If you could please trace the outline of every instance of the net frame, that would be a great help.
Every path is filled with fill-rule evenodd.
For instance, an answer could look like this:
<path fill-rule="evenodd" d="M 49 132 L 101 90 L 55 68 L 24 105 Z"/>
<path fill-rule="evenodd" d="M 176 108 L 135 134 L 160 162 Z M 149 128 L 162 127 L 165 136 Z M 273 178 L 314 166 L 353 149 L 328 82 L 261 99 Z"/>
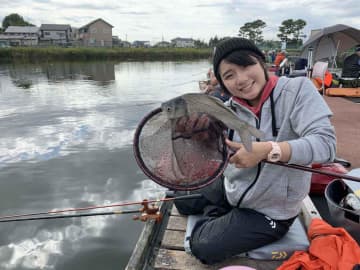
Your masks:
<path fill-rule="evenodd" d="M 161 178 L 152 172 L 147 166 L 143 159 L 139 145 L 142 132 L 145 125 L 154 117 L 163 112 L 161 108 L 156 108 L 145 116 L 140 122 L 137 127 L 134 135 L 133 144 L 133 150 L 136 162 L 145 175 L 158 184 L 164 187 L 168 188 L 172 190 L 186 191 L 199 189 L 204 187 L 210 184 L 220 177 L 223 173 L 228 164 L 229 152 L 225 142 L 226 137 L 224 132 L 220 133 L 220 137 L 222 145 L 222 161 L 217 169 L 209 176 L 193 184 L 186 183 L 185 185 L 172 183 Z"/>

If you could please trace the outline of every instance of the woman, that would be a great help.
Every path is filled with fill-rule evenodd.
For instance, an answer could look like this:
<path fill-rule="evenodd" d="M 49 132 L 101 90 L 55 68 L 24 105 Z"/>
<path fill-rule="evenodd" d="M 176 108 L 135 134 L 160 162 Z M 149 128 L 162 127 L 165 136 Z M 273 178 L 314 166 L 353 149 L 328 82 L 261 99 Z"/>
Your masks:
<path fill-rule="evenodd" d="M 193 230 L 190 241 L 191 252 L 204 263 L 209 264 L 216 263 L 234 255 L 258 248 L 273 242 L 284 236 L 300 211 L 301 203 L 310 190 L 311 174 L 301 171 L 263 163 L 262 160 L 277 161 L 306 165 L 313 163 L 331 162 L 334 158 L 336 150 L 336 141 L 334 129 L 329 120 L 332 113 L 310 80 L 304 77 L 292 78 L 269 77 L 265 63 L 265 56 L 251 41 L 241 38 L 231 38 L 220 43 L 216 48 L 213 61 L 213 69 L 216 77 L 221 86 L 232 97 L 227 103 L 240 118 L 256 127 L 265 133 L 265 139 L 253 141 L 251 152 L 247 152 L 241 143 L 239 136 L 231 130 L 226 143 L 235 153 L 229 160 L 230 164 L 226 169 L 223 178 L 216 181 L 211 185 L 198 191 L 204 195 L 202 200 L 175 202 L 181 214 L 202 214 L 202 218 L 198 221 Z M 190 126 L 195 121 L 187 121 Z"/>

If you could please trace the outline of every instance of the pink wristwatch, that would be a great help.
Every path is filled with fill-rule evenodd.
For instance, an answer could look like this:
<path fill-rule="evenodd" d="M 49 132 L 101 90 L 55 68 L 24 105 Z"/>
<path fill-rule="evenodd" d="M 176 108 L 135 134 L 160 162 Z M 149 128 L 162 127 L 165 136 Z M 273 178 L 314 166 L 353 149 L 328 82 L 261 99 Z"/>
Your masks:
<path fill-rule="evenodd" d="M 270 142 L 272 146 L 272 149 L 268 155 L 267 160 L 272 162 L 276 162 L 280 160 L 282 155 L 281 149 L 278 143 L 271 141 Z"/>

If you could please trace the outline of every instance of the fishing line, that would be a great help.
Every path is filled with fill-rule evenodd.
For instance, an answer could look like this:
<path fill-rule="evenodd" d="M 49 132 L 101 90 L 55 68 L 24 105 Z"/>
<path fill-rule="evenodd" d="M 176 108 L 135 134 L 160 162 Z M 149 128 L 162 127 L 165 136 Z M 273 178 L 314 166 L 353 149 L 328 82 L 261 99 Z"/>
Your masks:
<path fill-rule="evenodd" d="M 197 199 L 203 196 L 200 194 L 189 194 L 191 195 L 186 195 L 174 197 L 168 197 L 160 199 L 148 200 L 139 201 L 133 202 L 129 202 L 119 203 L 107 205 L 101 205 L 85 207 L 77 208 L 73 208 L 58 210 L 54 210 L 42 212 L 22 214 L 16 214 L 12 215 L 0 216 L 0 223 L 3 220 L 32 217 L 36 216 L 58 214 L 67 212 L 82 211 L 97 209 L 109 208 L 114 207 L 120 207 L 134 205 L 142 205 L 145 203 L 151 203 L 166 202 L 171 201 L 178 200 Z M 94 213 L 92 214 L 84 214 L 84 216 L 95 215 L 99 213 Z M 114 211 L 113 213 L 124 212 L 125 211 Z M 137 209 L 136 212 L 140 212 Z M 98 214 L 101 215 L 101 213 Z M 133 210 L 128 210 L 131 211 Z M 62 217 L 57 217 L 60 218 Z"/>

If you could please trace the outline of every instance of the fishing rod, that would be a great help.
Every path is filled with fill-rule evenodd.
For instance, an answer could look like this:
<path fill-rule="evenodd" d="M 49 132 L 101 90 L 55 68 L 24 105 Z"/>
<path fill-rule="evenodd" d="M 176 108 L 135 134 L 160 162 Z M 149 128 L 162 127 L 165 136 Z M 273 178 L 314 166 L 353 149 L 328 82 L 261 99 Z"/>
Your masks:
<path fill-rule="evenodd" d="M 160 199 L 149 200 L 145 199 L 142 201 L 119 203 L 107 205 L 89 206 L 90 207 L 73 208 L 49 211 L 33 213 L 0 216 L 0 222 L 6 222 L 21 221 L 32 220 L 55 219 L 66 218 L 91 216 L 108 215 L 123 214 L 136 213 L 141 212 L 142 214 L 134 218 L 136 220 L 146 221 L 149 219 L 156 219 L 157 221 L 161 219 L 161 215 L 158 212 L 159 208 L 149 204 L 161 202 L 166 202 L 178 200 L 197 199 L 201 198 L 203 196 L 200 194 L 191 194 L 189 195 L 185 195 L 174 197 L 168 197 Z M 55 215 L 67 212 L 81 211 L 114 207 L 130 206 L 131 205 L 140 205 L 144 206 L 141 209 L 133 210 L 116 211 L 95 213 L 90 213 L 67 215 Z"/>
<path fill-rule="evenodd" d="M 38 220 L 57 219 L 66 218 L 83 217 L 96 216 L 115 215 L 125 214 L 138 213 L 142 211 L 139 209 L 137 210 L 133 210 L 113 211 L 109 212 L 89 213 L 80 214 L 64 215 L 53 215 L 37 217 L 23 218 L 3 219 L 0 220 L 0 223 L 9 222 L 25 221 Z"/>
<path fill-rule="evenodd" d="M 263 162 L 270 164 L 281 166 L 294 169 L 306 171 L 314 173 L 316 173 L 334 177 L 346 179 L 358 182 L 360 182 L 360 178 L 358 177 L 353 176 L 345 174 L 338 173 L 320 170 L 300 165 L 283 163 L 279 162 L 273 162 L 265 160 Z"/>

